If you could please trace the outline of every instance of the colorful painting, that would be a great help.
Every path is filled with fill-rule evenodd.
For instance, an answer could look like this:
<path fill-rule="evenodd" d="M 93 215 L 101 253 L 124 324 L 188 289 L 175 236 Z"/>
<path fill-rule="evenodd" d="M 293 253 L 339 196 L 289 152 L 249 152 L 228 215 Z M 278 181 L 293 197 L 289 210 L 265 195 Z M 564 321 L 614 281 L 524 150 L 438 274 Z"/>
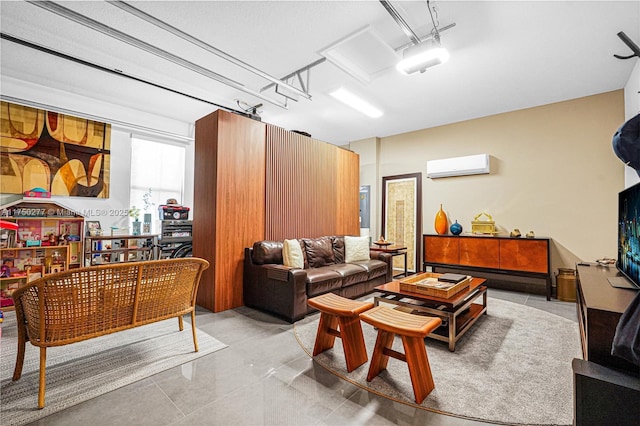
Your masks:
<path fill-rule="evenodd" d="M 2 101 L 0 105 L 0 193 L 22 194 L 35 188 L 42 188 L 53 195 L 62 196 L 109 198 L 110 170 L 110 136 L 111 128 L 108 124 L 20 105 Z"/>

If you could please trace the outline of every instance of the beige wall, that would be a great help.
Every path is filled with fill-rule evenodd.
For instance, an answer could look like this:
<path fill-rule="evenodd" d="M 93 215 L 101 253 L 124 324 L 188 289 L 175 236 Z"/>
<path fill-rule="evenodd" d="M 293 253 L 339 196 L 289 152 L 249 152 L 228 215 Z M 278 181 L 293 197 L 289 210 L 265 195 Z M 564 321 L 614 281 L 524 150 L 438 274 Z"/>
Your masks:
<path fill-rule="evenodd" d="M 624 168 L 611 149 L 612 134 L 625 121 L 623 90 L 446 125 L 388 137 L 368 139 L 352 143 L 350 147 L 364 159 L 378 158 L 375 168 L 370 162 L 361 166 L 362 185 L 371 185 L 377 196 L 372 208 L 376 215 L 372 223 L 372 236 L 380 232 L 381 182 L 383 176 L 423 172 L 423 233 L 434 233 L 433 222 L 441 202 L 451 221 L 458 220 L 466 232 L 470 231 L 472 217 L 484 211 L 492 215 L 498 228 L 506 234 L 518 227 L 524 234 L 532 229 L 536 235 L 552 238 L 552 269 L 555 273 L 558 267 L 574 267 L 577 260 L 592 260 L 603 257 L 616 257 L 617 194 L 624 186 Z M 491 174 L 435 179 L 426 178 L 426 161 L 481 153 L 491 154 Z"/>

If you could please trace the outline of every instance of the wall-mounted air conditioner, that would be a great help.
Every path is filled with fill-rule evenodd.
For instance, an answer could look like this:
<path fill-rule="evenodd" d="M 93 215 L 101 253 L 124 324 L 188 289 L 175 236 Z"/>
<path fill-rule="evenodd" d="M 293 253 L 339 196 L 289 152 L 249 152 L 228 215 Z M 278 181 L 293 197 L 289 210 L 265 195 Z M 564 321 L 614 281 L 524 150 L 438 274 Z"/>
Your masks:
<path fill-rule="evenodd" d="M 480 154 L 467 156 L 427 161 L 427 177 L 434 179 L 436 178 L 480 174 L 486 174 L 490 173 L 490 155 L 486 154 Z"/>

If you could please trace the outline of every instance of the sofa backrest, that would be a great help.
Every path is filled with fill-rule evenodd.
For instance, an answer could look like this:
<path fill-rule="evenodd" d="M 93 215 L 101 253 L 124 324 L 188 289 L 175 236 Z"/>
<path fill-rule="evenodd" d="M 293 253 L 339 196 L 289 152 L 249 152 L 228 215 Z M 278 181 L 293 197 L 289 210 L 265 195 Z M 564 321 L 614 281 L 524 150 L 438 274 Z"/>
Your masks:
<path fill-rule="evenodd" d="M 333 249 L 335 257 L 335 263 L 339 264 L 345 262 L 345 255 L 344 236 L 333 236 L 332 239 Z"/>
<path fill-rule="evenodd" d="M 304 260 L 304 268 L 314 267 L 320 267 L 332 264 L 343 263 L 345 258 L 344 240 L 344 236 L 325 236 L 317 238 L 304 238 L 298 240 L 302 249 Z M 251 257 L 253 263 L 258 265 L 267 264 L 283 264 L 283 242 L 263 240 L 254 243 Z"/>

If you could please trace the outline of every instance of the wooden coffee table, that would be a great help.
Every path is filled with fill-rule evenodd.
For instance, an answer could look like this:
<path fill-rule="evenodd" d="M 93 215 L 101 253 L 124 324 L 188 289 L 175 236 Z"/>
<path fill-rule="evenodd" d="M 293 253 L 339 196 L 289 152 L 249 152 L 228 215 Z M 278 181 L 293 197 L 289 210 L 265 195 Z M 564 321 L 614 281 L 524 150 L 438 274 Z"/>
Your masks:
<path fill-rule="evenodd" d="M 417 311 L 442 318 L 443 325 L 426 336 L 438 340 L 448 342 L 450 351 L 455 351 L 455 346 L 460 337 L 477 321 L 479 317 L 487 311 L 487 288 L 484 284 L 487 280 L 480 278 L 473 278 L 468 288 L 447 299 L 418 293 L 401 290 L 399 281 L 394 281 L 375 287 L 375 290 L 382 294 L 374 297 L 374 305 L 377 306 L 382 302 L 400 306 L 406 311 Z M 482 304 L 473 302 L 482 295 Z"/>

